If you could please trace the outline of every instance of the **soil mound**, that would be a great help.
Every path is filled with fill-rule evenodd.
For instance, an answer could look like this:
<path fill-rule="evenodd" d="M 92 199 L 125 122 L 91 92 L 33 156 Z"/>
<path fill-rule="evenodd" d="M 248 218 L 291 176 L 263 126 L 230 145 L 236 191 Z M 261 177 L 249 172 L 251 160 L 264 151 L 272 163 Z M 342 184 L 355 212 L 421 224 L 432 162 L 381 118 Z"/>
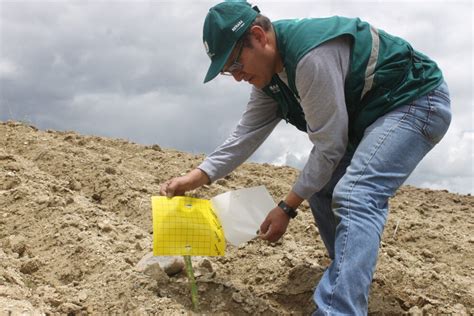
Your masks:
<path fill-rule="evenodd" d="M 190 170 L 198 165 L 204 157 L 162 148 L 158 145 L 143 146 L 124 140 L 79 135 L 73 132 L 40 131 L 34 127 L 15 122 L 3 122 L 0 126 L 0 313 L 19 312 L 38 314 L 185 314 L 191 311 L 192 305 L 185 273 L 154 279 L 134 268 L 140 259 L 152 250 L 152 229 L 150 197 L 158 193 L 161 182 Z M 374 314 L 427 313 L 473 314 L 474 310 L 474 291 L 473 220 L 474 198 L 442 191 L 424 190 L 405 186 L 390 200 L 391 210 L 383 237 L 377 269 L 372 286 L 369 312 Z M 279 242 L 270 244 L 259 240 L 253 240 L 239 247 L 229 247 L 226 257 L 194 258 L 201 308 L 207 314 L 242 315 L 309 314 L 313 311 L 312 290 L 329 262 L 306 202 L 301 208 L 300 215 L 290 223 L 289 230 Z M 298 170 L 264 164 L 247 163 L 225 178 L 191 193 L 195 196 L 209 198 L 228 190 L 264 184 L 277 202 L 291 188 Z"/>

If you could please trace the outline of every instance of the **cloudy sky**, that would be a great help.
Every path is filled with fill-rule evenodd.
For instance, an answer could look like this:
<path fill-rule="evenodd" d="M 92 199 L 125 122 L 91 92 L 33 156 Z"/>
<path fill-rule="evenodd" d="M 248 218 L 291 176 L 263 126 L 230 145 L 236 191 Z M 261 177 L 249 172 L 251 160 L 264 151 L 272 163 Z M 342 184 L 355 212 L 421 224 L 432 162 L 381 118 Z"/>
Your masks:
<path fill-rule="evenodd" d="M 202 83 L 209 61 L 202 44 L 202 26 L 207 10 L 218 1 L 8 1 L 0 0 L 0 120 L 18 120 L 30 123 L 42 129 L 73 130 L 81 133 L 123 138 L 143 144 L 155 144 L 193 153 L 209 153 L 226 138 L 238 121 L 247 101 L 250 88 L 247 84 L 233 82 L 231 78 L 221 77 L 207 84 Z M 418 50 L 435 59 L 442 69 L 451 91 L 453 114 L 452 124 L 445 138 L 423 161 L 408 180 L 409 184 L 436 189 L 447 189 L 453 192 L 474 193 L 473 150 L 474 137 L 473 118 L 473 6 L 471 1 L 266 1 L 254 2 L 271 19 L 313 17 L 338 15 L 361 18 L 388 32 L 406 39 Z M 282 122 L 266 142 L 252 157 L 252 161 L 285 164 L 301 168 L 304 164 L 311 145 L 305 134 Z"/>

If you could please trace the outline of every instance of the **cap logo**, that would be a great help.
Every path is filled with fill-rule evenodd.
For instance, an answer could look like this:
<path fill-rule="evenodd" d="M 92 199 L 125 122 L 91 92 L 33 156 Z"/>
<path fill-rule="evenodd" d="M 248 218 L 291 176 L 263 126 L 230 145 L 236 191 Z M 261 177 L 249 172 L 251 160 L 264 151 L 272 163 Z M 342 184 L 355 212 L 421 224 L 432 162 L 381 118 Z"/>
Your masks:
<path fill-rule="evenodd" d="M 207 54 L 209 57 L 209 58 L 213 59 L 212 58 L 215 54 L 210 52 L 209 46 L 207 42 L 208 41 L 204 41 L 203 43 Z"/>
<path fill-rule="evenodd" d="M 244 20 L 242 20 L 238 21 L 232 28 L 232 31 L 235 32 L 236 32 L 244 26 L 246 24 L 242 21 Z"/>

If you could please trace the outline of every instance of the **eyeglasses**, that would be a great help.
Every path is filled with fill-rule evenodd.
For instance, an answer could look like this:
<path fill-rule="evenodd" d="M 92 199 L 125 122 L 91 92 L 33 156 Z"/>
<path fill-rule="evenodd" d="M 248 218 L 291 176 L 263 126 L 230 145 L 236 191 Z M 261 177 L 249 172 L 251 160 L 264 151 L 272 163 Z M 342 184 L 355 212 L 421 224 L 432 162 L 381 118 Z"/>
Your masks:
<path fill-rule="evenodd" d="M 244 42 L 242 41 L 237 55 L 233 62 L 226 70 L 223 70 L 219 73 L 221 73 L 221 75 L 231 76 L 237 72 L 241 71 L 242 70 L 244 66 L 243 64 L 238 62 L 244 46 Z"/>

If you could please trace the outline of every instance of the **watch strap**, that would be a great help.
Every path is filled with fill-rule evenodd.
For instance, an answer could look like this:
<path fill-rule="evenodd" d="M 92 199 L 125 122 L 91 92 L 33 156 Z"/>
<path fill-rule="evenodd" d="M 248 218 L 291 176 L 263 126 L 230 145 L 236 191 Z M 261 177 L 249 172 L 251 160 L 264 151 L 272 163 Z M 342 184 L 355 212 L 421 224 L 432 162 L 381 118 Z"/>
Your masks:
<path fill-rule="evenodd" d="M 278 205 L 285 213 L 286 214 L 291 218 L 295 218 L 297 214 L 297 213 L 296 209 L 295 209 L 290 206 L 285 202 L 284 201 L 280 201 Z"/>

